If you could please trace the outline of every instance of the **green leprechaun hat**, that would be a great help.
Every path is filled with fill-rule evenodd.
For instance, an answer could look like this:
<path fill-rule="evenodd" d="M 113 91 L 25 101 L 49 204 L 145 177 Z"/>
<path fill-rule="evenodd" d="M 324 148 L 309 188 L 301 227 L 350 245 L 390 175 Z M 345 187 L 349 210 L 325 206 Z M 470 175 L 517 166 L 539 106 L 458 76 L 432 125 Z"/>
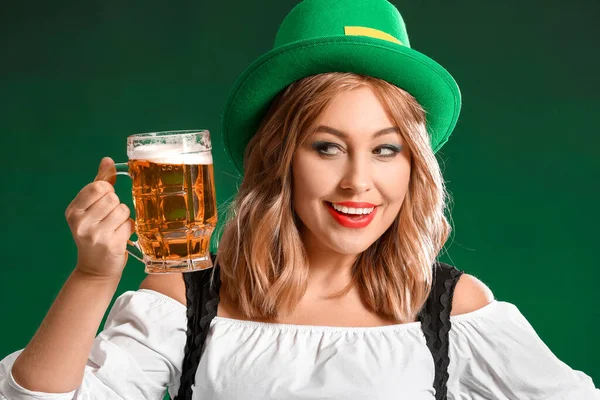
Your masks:
<path fill-rule="evenodd" d="M 243 174 L 243 157 L 245 147 L 256 131 L 272 100 L 279 92 L 295 81 L 308 76 L 328 72 L 352 72 L 382 79 L 408 91 L 426 111 L 428 131 L 433 151 L 437 152 L 446 142 L 457 122 L 461 106 L 461 95 L 458 85 L 446 69 L 430 58 L 411 48 L 403 18 L 395 6 L 385 0 L 304 0 L 289 13 L 280 26 L 276 36 L 274 47 L 251 64 L 238 78 L 227 100 L 222 121 L 222 132 L 227 153 L 238 170 Z"/>

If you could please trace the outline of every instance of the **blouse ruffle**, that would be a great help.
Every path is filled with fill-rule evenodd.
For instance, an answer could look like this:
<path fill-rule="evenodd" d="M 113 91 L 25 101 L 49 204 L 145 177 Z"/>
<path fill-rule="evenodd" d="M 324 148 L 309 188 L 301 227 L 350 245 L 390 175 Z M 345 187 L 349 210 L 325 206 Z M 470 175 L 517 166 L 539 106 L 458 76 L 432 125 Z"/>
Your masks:
<path fill-rule="evenodd" d="M 419 322 L 373 328 L 341 328 L 259 323 L 216 317 L 212 322 L 194 388 L 194 399 L 263 399 L 267 398 L 390 399 L 395 398 L 434 399 L 432 384 L 434 373 L 433 361 Z M 178 392 L 186 335 L 186 307 L 169 297 L 150 290 L 143 289 L 124 293 L 114 302 L 103 330 L 94 341 L 81 386 L 72 392 L 53 394 L 30 391 L 17 384 L 10 372 L 20 350 L 9 355 L 0 362 L 0 399 L 21 400 L 163 399 L 167 389 L 172 397 Z M 452 327 L 450 331 L 448 400 L 502 399 L 587 400 L 600 399 L 600 393 L 589 376 L 570 367 L 558 359 L 544 343 L 515 305 L 495 300 L 485 307 L 470 313 L 451 317 Z"/>

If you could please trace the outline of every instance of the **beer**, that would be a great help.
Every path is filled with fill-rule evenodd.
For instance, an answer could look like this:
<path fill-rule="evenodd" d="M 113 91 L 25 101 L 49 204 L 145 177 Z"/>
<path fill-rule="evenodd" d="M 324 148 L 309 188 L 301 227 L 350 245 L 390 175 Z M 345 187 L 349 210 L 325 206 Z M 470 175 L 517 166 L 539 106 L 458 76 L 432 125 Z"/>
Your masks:
<path fill-rule="evenodd" d="M 168 149 L 163 146 L 156 149 L 157 153 L 153 154 L 142 146 L 135 149 L 129 160 L 129 173 L 133 181 L 132 190 L 136 219 L 136 230 L 139 245 L 146 258 L 147 272 L 166 272 L 170 265 L 182 269 L 199 269 L 212 266 L 209 255 L 209 241 L 217 222 L 217 212 L 213 172 L 212 156 L 210 152 L 200 152 L 188 154 L 169 154 Z"/>

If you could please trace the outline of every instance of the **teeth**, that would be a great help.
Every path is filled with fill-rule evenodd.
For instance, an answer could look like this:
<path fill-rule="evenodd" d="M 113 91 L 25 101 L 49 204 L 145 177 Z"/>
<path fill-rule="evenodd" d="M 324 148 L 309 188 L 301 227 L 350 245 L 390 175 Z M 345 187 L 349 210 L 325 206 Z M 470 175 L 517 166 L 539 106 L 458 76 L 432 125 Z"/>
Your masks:
<path fill-rule="evenodd" d="M 334 208 L 336 210 L 346 214 L 362 215 L 366 214 L 370 214 L 374 209 L 374 207 L 372 208 L 349 208 L 345 206 L 341 206 L 333 203 L 331 203 Z"/>

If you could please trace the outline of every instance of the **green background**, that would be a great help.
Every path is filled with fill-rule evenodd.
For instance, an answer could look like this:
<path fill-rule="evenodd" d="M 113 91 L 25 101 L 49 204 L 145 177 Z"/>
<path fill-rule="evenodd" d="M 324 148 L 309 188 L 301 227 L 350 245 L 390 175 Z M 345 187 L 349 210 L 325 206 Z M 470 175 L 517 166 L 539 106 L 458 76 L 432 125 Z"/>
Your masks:
<path fill-rule="evenodd" d="M 501 1 L 402 0 L 394 2 L 404 15 L 412 47 L 432 57 L 453 73 L 463 93 L 463 110 L 456 129 L 439 156 L 453 201 L 452 210 L 453 235 L 442 259 L 479 278 L 491 288 L 497 299 L 515 303 L 553 352 L 573 368 L 584 371 L 600 386 L 600 350 L 597 339 L 600 328 L 600 298 L 595 288 L 600 276 L 597 253 L 600 197 L 597 115 L 600 104 L 600 56 L 598 50 L 600 4 L 594 0 Z M 234 194 L 236 182 L 233 166 L 227 161 L 219 134 L 220 116 L 228 93 L 238 75 L 255 58 L 271 47 L 278 24 L 297 1 L 273 0 L 225 2 L 144 1 L 117 2 L 31 1 L 5 7 L 1 15 L 0 132 L 2 139 L 2 183 L 3 265 L 0 282 L 1 324 L 0 358 L 26 345 L 75 264 L 76 252 L 63 212 L 79 190 L 94 178 L 100 158 L 111 155 L 116 161 L 126 161 L 125 138 L 131 133 L 162 130 L 207 128 L 212 132 L 217 194 L 221 205 Z M 144 277 L 143 266 L 131 257 L 117 294 L 136 289 Z M 124 177 L 116 187 L 130 205 L 130 183 Z"/>

